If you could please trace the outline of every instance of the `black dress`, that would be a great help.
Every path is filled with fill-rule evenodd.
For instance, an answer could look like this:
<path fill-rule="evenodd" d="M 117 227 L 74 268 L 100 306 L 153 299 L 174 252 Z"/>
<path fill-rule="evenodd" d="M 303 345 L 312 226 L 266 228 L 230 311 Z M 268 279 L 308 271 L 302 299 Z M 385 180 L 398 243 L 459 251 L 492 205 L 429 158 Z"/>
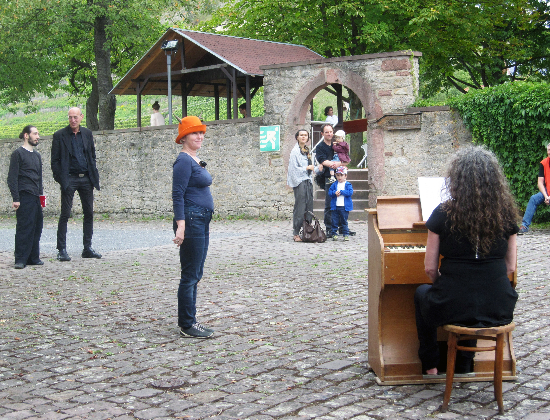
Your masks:
<path fill-rule="evenodd" d="M 440 269 L 441 276 L 433 282 L 433 287 L 426 293 L 425 302 L 429 309 L 427 314 L 438 326 L 451 323 L 464 326 L 477 327 L 504 325 L 512 322 L 514 309 L 518 296 L 507 277 L 505 259 L 508 247 L 508 238 L 519 231 L 517 225 L 513 225 L 494 245 L 488 255 L 482 257 L 477 255 L 471 244 L 466 238 L 451 234 L 447 221 L 447 215 L 441 208 L 441 203 L 434 211 L 426 224 L 429 230 L 439 235 L 440 239 L 440 253 L 443 257 Z"/>
<path fill-rule="evenodd" d="M 439 250 L 442 257 L 439 276 L 432 285 L 423 285 L 417 288 L 415 295 L 415 312 L 418 337 L 420 346 L 418 353 L 422 363 L 423 372 L 439 365 L 439 351 L 437 341 L 437 327 L 447 324 L 453 324 L 471 327 L 479 327 L 505 325 L 512 322 L 514 308 L 518 297 L 508 278 L 505 260 L 509 237 L 519 231 L 517 225 L 511 226 L 493 246 L 488 255 L 484 256 L 477 255 L 474 248 L 466 238 L 451 232 L 447 222 L 447 215 L 441 208 L 441 203 L 434 211 L 426 223 L 427 229 L 439 235 L 440 242 Z M 466 372 L 470 370 L 474 352 L 458 352 L 456 370 Z M 463 344 L 475 347 L 475 342 Z"/>

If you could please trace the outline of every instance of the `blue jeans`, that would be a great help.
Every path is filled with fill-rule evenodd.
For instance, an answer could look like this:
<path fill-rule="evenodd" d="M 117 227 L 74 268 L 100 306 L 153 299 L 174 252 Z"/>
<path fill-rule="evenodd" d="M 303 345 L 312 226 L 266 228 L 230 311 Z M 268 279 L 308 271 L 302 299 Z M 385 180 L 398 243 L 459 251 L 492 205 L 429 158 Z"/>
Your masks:
<path fill-rule="evenodd" d="M 344 206 L 336 206 L 336 210 L 332 210 L 332 230 L 333 230 L 332 234 L 335 235 L 338 233 L 339 228 L 341 228 L 341 233 L 345 236 L 349 236 L 348 219 L 349 215 L 349 211 L 346 211 Z"/>
<path fill-rule="evenodd" d="M 529 227 L 536 211 L 537 207 L 544 202 L 544 195 L 540 192 L 531 196 L 526 209 L 524 216 L 522 220 L 522 226 Z"/>
<path fill-rule="evenodd" d="M 181 278 L 178 290 L 178 325 L 182 328 L 186 329 L 191 327 L 196 321 L 196 306 L 197 284 L 202 279 L 204 263 L 207 255 L 209 243 L 209 225 L 212 218 L 212 211 L 199 206 L 191 205 L 186 205 L 185 210 L 185 228 L 184 239 L 180 247 Z M 176 221 L 174 219 L 174 233 L 177 228 Z"/>

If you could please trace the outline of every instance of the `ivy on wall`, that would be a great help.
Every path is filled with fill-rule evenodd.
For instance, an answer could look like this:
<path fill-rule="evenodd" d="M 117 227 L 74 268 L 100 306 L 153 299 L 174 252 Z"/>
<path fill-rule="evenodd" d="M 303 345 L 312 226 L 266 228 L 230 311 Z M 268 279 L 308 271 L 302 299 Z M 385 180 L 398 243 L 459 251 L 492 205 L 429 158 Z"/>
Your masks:
<path fill-rule="evenodd" d="M 475 143 L 484 144 L 498 156 L 520 208 L 524 211 L 531 195 L 538 192 L 537 183 L 539 164 L 542 159 L 546 157 L 546 145 L 550 140 L 550 85 L 545 83 L 537 83 L 515 82 L 475 91 L 449 100 L 448 104 L 459 111 L 466 125 L 470 129 Z M 535 221 L 550 221 L 550 207 L 540 205 L 537 211 Z"/>

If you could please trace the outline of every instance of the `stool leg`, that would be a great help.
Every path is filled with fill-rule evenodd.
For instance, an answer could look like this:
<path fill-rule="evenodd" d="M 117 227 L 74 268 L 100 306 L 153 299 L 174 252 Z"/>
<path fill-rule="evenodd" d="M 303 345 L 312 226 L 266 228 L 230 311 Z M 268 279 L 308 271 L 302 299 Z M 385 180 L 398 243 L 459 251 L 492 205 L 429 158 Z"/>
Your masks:
<path fill-rule="evenodd" d="M 499 414 L 504 414 L 502 390 L 503 363 L 504 336 L 504 334 L 498 334 L 496 337 L 495 364 L 494 369 L 494 392 L 495 398 L 497 402 L 499 410 Z"/>
<path fill-rule="evenodd" d="M 443 403 L 441 407 L 441 412 L 447 411 L 448 405 L 452 391 L 454 375 L 455 363 L 457 348 L 458 336 L 450 331 L 447 345 L 448 345 L 447 360 L 446 383 Z"/>

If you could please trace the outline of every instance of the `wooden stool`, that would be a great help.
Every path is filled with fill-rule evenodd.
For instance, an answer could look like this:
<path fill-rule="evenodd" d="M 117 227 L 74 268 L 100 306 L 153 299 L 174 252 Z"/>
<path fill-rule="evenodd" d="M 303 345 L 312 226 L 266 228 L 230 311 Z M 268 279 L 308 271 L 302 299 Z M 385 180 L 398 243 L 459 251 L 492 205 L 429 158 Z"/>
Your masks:
<path fill-rule="evenodd" d="M 494 374 L 494 393 L 499 409 L 499 414 L 504 414 L 502 391 L 503 362 L 504 334 L 512 331 L 516 328 L 514 322 L 507 325 L 495 327 L 477 328 L 470 328 L 453 325 L 444 325 L 443 329 L 449 332 L 448 341 L 447 367 L 446 376 L 446 385 L 443 403 L 441 407 L 442 412 L 446 411 L 449 403 L 453 384 L 456 355 L 457 350 L 478 352 L 483 351 L 495 351 Z M 479 339 L 495 341 L 497 345 L 486 347 L 467 347 L 458 345 L 457 341 Z"/>

